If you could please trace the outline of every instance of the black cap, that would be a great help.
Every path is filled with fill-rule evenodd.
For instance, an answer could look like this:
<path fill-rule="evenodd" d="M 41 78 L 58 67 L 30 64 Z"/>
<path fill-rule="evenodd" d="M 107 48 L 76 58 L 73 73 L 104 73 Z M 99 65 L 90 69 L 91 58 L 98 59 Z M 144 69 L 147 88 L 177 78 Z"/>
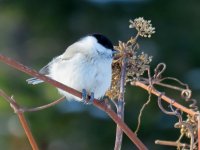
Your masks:
<path fill-rule="evenodd" d="M 112 43 L 108 38 L 101 34 L 97 33 L 91 35 L 93 36 L 97 39 L 98 43 L 102 45 L 106 48 L 113 50 L 113 44 Z"/>

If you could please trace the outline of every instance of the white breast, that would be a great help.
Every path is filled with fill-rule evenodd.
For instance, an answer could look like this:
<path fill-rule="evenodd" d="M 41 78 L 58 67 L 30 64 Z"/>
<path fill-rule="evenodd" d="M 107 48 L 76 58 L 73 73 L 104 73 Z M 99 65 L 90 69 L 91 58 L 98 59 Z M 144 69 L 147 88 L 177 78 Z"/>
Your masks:
<path fill-rule="evenodd" d="M 75 54 L 77 55 L 72 58 L 67 60 L 61 59 L 62 60 L 55 63 L 49 68 L 50 72 L 50 77 L 62 83 L 79 91 L 82 92 L 82 89 L 86 89 L 86 90 L 89 94 L 94 91 L 94 97 L 98 99 L 102 97 L 109 88 L 111 83 L 111 78 L 112 72 L 111 67 L 112 59 L 102 59 L 98 58 L 92 59 L 87 58 L 85 55 L 78 53 L 80 54 Z M 62 90 L 58 89 L 61 94 L 65 96 L 66 96 L 67 99 L 75 99 L 79 101 L 82 99 L 76 98 L 70 94 Z M 61 57 L 62 59 L 62 54 Z"/>

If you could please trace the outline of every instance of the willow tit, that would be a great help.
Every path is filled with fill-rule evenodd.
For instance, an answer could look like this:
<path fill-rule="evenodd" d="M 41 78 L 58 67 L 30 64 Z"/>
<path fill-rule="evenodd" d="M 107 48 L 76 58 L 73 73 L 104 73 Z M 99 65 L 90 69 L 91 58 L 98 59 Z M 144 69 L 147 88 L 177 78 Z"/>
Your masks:
<path fill-rule="evenodd" d="M 45 75 L 55 80 L 75 89 L 83 93 L 85 98 L 86 91 L 88 95 L 91 95 L 91 98 L 95 98 L 98 99 L 104 96 L 106 91 L 110 88 L 111 83 L 112 69 L 112 65 L 111 67 L 113 56 L 116 51 L 114 50 L 112 42 L 106 37 L 100 34 L 92 34 L 82 38 L 78 41 L 68 47 L 65 52 L 61 55 L 56 57 L 39 71 L 40 73 Z M 65 96 L 68 100 L 73 99 L 78 101 L 82 101 L 83 99 L 78 98 L 58 88 L 59 93 Z M 44 82 L 42 80 L 35 78 L 31 78 L 27 80 L 28 84 L 33 84 L 33 85 Z"/>

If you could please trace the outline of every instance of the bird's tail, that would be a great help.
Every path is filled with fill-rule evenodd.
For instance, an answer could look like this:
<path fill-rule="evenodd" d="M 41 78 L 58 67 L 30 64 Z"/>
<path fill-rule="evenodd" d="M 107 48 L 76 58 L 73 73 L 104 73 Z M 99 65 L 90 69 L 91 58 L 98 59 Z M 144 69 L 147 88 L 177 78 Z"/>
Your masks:
<path fill-rule="evenodd" d="M 32 84 L 35 85 L 43 82 L 45 82 L 39 79 L 34 77 L 35 78 L 30 78 L 26 80 L 28 83 L 28 84 Z"/>

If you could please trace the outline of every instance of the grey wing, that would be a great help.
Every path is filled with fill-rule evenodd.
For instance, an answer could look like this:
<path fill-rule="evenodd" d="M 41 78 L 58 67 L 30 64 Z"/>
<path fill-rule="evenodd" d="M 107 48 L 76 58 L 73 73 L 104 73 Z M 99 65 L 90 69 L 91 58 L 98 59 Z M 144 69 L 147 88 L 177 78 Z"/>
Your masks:
<path fill-rule="evenodd" d="M 75 43 L 73 44 L 67 48 L 65 52 L 61 55 L 55 58 L 49 63 L 40 70 L 39 73 L 43 74 L 47 76 L 49 75 L 49 70 L 50 66 L 54 63 L 56 63 L 63 60 L 68 60 L 75 56 L 77 54 L 81 52 L 80 50 L 81 48 L 79 44 Z M 27 84 L 34 84 L 32 85 L 38 84 L 43 82 L 45 82 L 37 78 L 32 78 L 25 80 L 29 83 Z"/>
<path fill-rule="evenodd" d="M 49 63 L 45 66 L 39 70 L 39 73 L 46 75 L 50 74 L 49 73 L 49 67 L 51 66 L 52 62 Z"/>
<path fill-rule="evenodd" d="M 61 57 L 57 57 L 54 59 L 41 69 L 40 69 L 39 73 L 40 73 L 47 76 L 49 75 L 49 69 L 52 64 L 61 59 L 59 58 Z M 26 80 L 28 83 L 29 84 L 33 84 L 34 85 L 44 82 L 44 81 L 39 79 L 35 77 L 34 78 L 30 78 Z"/>
<path fill-rule="evenodd" d="M 39 79 L 35 77 L 34 78 L 30 78 L 26 80 L 28 84 L 32 84 L 35 85 L 43 82 L 44 81 Z M 39 72 L 40 73 L 48 76 L 49 72 L 49 68 L 48 70 L 50 64 L 51 63 L 48 64 L 42 68 Z"/>
<path fill-rule="evenodd" d="M 79 53 L 83 53 L 85 52 L 81 49 L 83 49 L 83 47 L 81 47 L 77 42 L 69 46 L 63 54 L 62 57 L 63 60 L 69 60 L 70 59 Z"/>

